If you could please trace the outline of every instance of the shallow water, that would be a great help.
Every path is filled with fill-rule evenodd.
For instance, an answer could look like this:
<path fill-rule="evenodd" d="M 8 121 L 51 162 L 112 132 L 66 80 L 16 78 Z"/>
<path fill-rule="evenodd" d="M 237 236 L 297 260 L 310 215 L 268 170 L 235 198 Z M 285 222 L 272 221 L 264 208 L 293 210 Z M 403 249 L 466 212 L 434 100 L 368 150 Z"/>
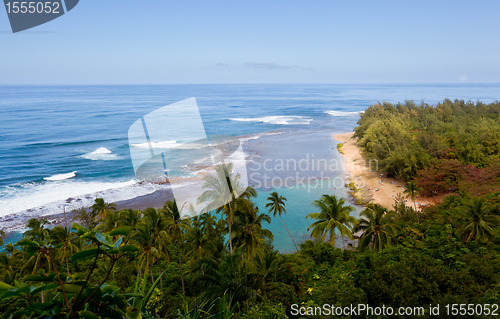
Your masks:
<path fill-rule="evenodd" d="M 242 137 L 244 152 L 252 162 L 248 167 L 250 182 L 259 189 L 258 205 L 274 186 L 280 188 L 279 181 L 288 181 L 288 188 L 278 190 L 289 199 L 286 220 L 297 237 L 304 238 L 308 236 L 305 230 L 310 223 L 304 217 L 311 211 L 310 203 L 325 193 L 342 192 L 331 183 L 329 189 L 312 189 L 304 193 L 300 185 L 316 185 L 315 178 L 334 178 L 342 173 L 341 168 L 330 165 L 332 160 L 339 160 L 331 134 L 352 131 L 359 117 L 358 113 L 378 101 L 388 101 L 394 103 L 408 99 L 434 104 L 444 98 L 491 102 L 497 99 L 500 85 L 457 84 L 453 85 L 182 85 L 148 86 L 0 86 L 0 216 L 11 215 L 0 220 L 0 227 L 8 231 L 21 216 L 41 216 L 90 205 L 96 197 L 102 197 L 109 202 L 125 201 L 164 190 L 164 185 L 139 185 L 134 177 L 127 137 L 128 128 L 140 117 L 168 104 L 192 97 L 196 97 L 207 135 L 223 134 Z M 290 249 L 288 234 L 281 235 L 284 230 L 279 219 L 269 226 L 276 231 L 275 246 L 283 251 Z M 192 173 L 185 167 L 176 167 L 171 172 L 176 176 L 188 176 Z M 279 168 L 280 160 L 284 162 L 283 168 Z"/>

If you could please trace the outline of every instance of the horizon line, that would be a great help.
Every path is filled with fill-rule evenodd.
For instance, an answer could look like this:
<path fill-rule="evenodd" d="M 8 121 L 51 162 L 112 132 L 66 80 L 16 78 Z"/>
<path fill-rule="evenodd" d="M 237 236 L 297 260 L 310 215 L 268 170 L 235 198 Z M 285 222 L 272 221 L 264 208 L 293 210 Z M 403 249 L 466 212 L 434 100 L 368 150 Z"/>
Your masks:
<path fill-rule="evenodd" d="M 330 82 L 307 82 L 305 83 L 297 82 L 220 82 L 212 83 L 208 82 L 164 83 L 96 83 L 92 84 L 88 83 L 67 83 L 63 84 L 59 83 L 18 83 L 12 84 L 0 83 L 0 86 L 157 86 L 180 85 L 500 85 L 500 81 L 498 82 L 346 82 L 342 83 Z"/>

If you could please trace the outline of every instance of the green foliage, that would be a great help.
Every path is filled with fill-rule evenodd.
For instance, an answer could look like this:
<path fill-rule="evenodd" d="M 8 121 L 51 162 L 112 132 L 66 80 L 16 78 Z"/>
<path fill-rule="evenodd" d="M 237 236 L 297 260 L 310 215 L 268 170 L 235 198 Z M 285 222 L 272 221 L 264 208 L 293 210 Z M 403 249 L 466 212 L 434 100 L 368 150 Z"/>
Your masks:
<path fill-rule="evenodd" d="M 268 215 L 260 213 L 257 206 L 249 205 L 237 211 L 234 217 L 234 230 L 232 242 L 234 247 L 246 253 L 249 260 L 251 260 L 257 256 L 261 256 L 263 252 L 262 247 L 265 244 L 266 240 L 272 240 L 274 237 L 271 231 L 264 228 L 262 224 L 265 222 L 269 224 L 272 221 Z"/>
<path fill-rule="evenodd" d="M 369 247 L 376 252 L 383 250 L 385 247 L 395 243 L 395 238 L 398 227 L 395 223 L 395 213 L 392 211 L 387 211 L 387 209 L 378 204 L 367 204 L 367 208 L 360 215 L 360 221 L 356 229 L 363 231 L 358 243 L 360 250 Z"/>
<path fill-rule="evenodd" d="M 141 280 L 139 275 L 137 275 L 134 291 L 129 302 L 130 306 L 134 309 L 138 309 L 143 314 L 147 309 L 149 313 L 157 314 L 162 308 L 161 300 L 162 295 L 161 291 L 157 287 L 157 285 L 163 275 L 163 273 L 158 276 L 158 277 L 154 283 L 147 290 L 146 280 L 143 279 Z"/>
<path fill-rule="evenodd" d="M 5 232 L 1 230 L 0 231 L 0 247 L 3 246 L 3 239 L 5 236 Z"/>
<path fill-rule="evenodd" d="M 116 208 L 116 204 L 112 203 L 107 203 L 101 198 L 96 198 L 94 203 L 91 207 L 92 210 L 91 215 L 96 218 L 100 217 L 102 220 L 106 214 L 106 213 L 114 211 Z"/>
<path fill-rule="evenodd" d="M 269 213 L 273 213 L 273 217 L 276 217 L 276 215 L 279 215 L 284 226 L 292 240 L 296 249 L 298 250 L 297 246 L 293 237 L 284 223 L 282 215 L 287 213 L 286 212 L 285 203 L 287 200 L 286 198 L 280 195 L 279 196 L 277 192 L 273 192 L 269 194 L 271 195 L 267 198 L 268 203 L 264 207 L 267 208 Z"/>
<path fill-rule="evenodd" d="M 37 257 L 37 262 L 43 257 L 47 262 L 50 269 L 54 270 L 45 273 L 44 269 L 40 269 L 37 274 L 27 275 L 19 281 L 15 281 L 14 287 L 0 282 L 0 300 L 15 297 L 24 299 L 29 305 L 22 309 L 12 309 L 14 318 L 40 316 L 44 317 L 55 316 L 63 318 L 78 315 L 87 318 L 97 317 L 93 313 L 101 313 L 103 306 L 108 310 L 103 310 L 107 317 L 121 317 L 125 312 L 120 309 L 126 309 L 126 301 L 124 296 L 120 294 L 120 289 L 114 282 L 106 282 L 116 261 L 124 257 L 129 258 L 134 257 L 134 253 L 121 251 L 123 244 L 123 236 L 114 241 L 110 235 L 104 235 L 87 229 L 77 224 L 73 225 L 81 238 L 91 241 L 96 247 L 83 250 L 71 256 L 71 263 L 76 263 L 92 257 L 94 261 L 85 280 L 83 274 L 74 274 L 70 276 L 59 272 L 55 258 L 57 250 L 63 245 L 54 245 L 45 239 L 46 234 L 43 227 L 44 222 L 36 222 L 30 219 L 29 224 L 30 228 L 26 233 L 26 237 L 16 243 L 16 245 L 24 248 L 27 256 Z M 105 259 L 109 262 L 108 271 L 104 279 L 97 285 L 89 283 L 89 279 L 96 266 L 98 259 Z M 44 301 L 45 293 L 54 298 Z M 33 303 L 41 296 L 42 304 Z M 52 232 L 53 236 L 60 233 Z M 55 295 L 53 291 L 59 291 Z"/>
<path fill-rule="evenodd" d="M 337 144 L 337 149 L 340 154 L 344 155 L 345 153 L 343 149 L 342 150 L 343 144 L 344 143 L 341 143 Z"/>
<path fill-rule="evenodd" d="M 20 312 L 30 304 L 24 298 L 20 297 L 5 297 L 7 298 L 2 298 L 0 301 L 0 314 L 6 314 Z"/>
<path fill-rule="evenodd" d="M 500 224 L 500 217 L 492 214 L 492 207 L 483 200 L 481 199 L 473 199 L 465 203 L 463 208 L 460 209 L 461 216 L 460 217 L 461 226 L 456 230 L 456 234 L 464 239 L 465 242 L 476 241 L 478 245 L 482 241 L 487 241 L 492 240 L 496 237 L 496 233 L 494 227 Z"/>
<path fill-rule="evenodd" d="M 489 104 L 466 102 L 462 100 L 451 101 L 447 99 L 433 107 L 425 103 L 417 105 L 412 101 L 406 101 L 395 106 L 389 103 L 379 103 L 369 107 L 362 115 L 355 130 L 355 136 L 366 157 L 372 159 L 377 159 L 381 170 L 386 172 L 391 176 L 395 176 L 407 181 L 415 177 L 420 170 L 428 168 L 432 159 L 456 160 L 461 163 L 468 164 L 478 167 L 484 167 L 500 157 L 500 125 L 498 119 L 500 106 L 499 101 Z"/>
<path fill-rule="evenodd" d="M 82 208 L 71 210 L 71 214 L 76 217 L 85 228 L 92 229 L 98 225 L 98 223 L 92 213 L 87 211 L 84 207 L 80 207 Z"/>
<path fill-rule="evenodd" d="M 182 220 L 176 202 L 169 202 L 159 210 L 151 208 L 141 211 L 128 210 L 107 212 L 96 228 L 74 223 L 71 230 L 59 226 L 48 230 L 46 220 L 30 220 L 24 237 L 14 245 L 8 244 L 0 255 L 0 318 L 221 318 L 288 318 L 292 304 L 315 307 L 328 303 L 343 306 L 354 304 L 384 305 L 393 307 L 431 304 L 472 303 L 498 303 L 500 299 L 500 242 L 497 235 L 500 230 L 500 192 L 478 198 L 474 192 L 459 190 L 456 195 L 448 196 L 442 204 L 420 210 L 418 223 L 415 209 L 404 204 L 403 195 L 399 194 L 392 211 L 379 205 L 369 204 L 358 220 L 349 215 L 352 209 L 342 199 L 326 194 L 313 203 L 318 212 L 309 214 L 314 219 L 312 239 L 300 244 L 300 250 L 293 254 L 283 255 L 272 249 L 273 234 L 264 227 L 271 219 L 251 201 L 253 191 L 220 210 L 220 216 L 209 214 Z M 340 249 L 323 240 L 336 234 L 352 236 L 355 230 L 361 231 L 357 249 Z M 273 192 L 265 208 L 276 217 L 285 213 L 285 198 Z M 226 238 L 230 223 L 233 227 L 232 237 Z M 417 188 L 406 194 L 416 196 Z M 233 252 L 229 248 L 229 243 L 233 243 Z"/>
<path fill-rule="evenodd" d="M 254 305 L 243 313 L 240 318 L 243 319 L 253 319 L 257 318 L 262 319 L 286 319 L 288 318 L 286 314 L 286 308 L 280 303 L 276 304 L 275 302 L 269 301 L 264 301 L 264 302 Z"/>
<path fill-rule="evenodd" d="M 350 206 L 345 206 L 345 201 L 343 198 L 337 199 L 336 195 L 323 195 L 320 200 L 313 201 L 312 205 L 319 209 L 320 213 L 311 213 L 305 218 L 310 218 L 316 220 L 308 229 L 308 230 L 312 228 L 311 235 L 312 238 L 321 238 L 321 241 L 325 241 L 326 236 L 329 235 L 330 239 L 329 242 L 333 247 L 335 244 L 336 236 L 335 231 L 338 230 L 342 237 L 346 236 L 353 240 L 352 230 L 357 225 L 357 219 L 349 215 L 354 209 Z"/>
<path fill-rule="evenodd" d="M 150 313 L 157 314 L 163 309 L 163 301 L 162 294 L 159 288 L 155 287 L 147 303 L 146 302 L 146 307 Z"/>

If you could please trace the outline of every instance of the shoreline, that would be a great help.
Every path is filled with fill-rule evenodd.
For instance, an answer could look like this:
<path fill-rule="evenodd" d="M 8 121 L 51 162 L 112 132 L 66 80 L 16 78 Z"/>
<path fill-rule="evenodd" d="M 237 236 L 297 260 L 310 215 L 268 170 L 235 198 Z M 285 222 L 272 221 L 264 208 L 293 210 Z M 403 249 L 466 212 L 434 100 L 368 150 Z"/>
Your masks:
<path fill-rule="evenodd" d="M 343 144 L 341 149 L 345 154 L 341 154 L 345 162 L 346 174 L 346 182 L 349 181 L 353 182 L 358 190 L 357 191 L 351 190 L 350 192 L 354 200 L 360 199 L 361 203 L 356 205 L 363 206 L 370 202 L 379 204 L 389 209 L 395 204 L 395 198 L 399 192 L 405 197 L 406 206 L 413 207 L 413 203 L 410 199 L 406 199 L 404 192 L 405 183 L 394 178 L 387 177 L 387 174 L 378 170 L 378 165 L 376 170 L 369 169 L 369 162 L 362 155 L 361 149 L 357 144 L 357 139 L 353 139 L 354 132 L 348 133 L 334 134 L 333 138 Z M 421 210 L 423 206 L 436 204 L 441 202 L 444 196 L 435 196 L 433 197 L 417 197 L 416 202 L 417 210 Z M 378 164 L 373 160 L 372 164 Z"/>
<path fill-rule="evenodd" d="M 321 158 L 320 154 L 326 158 L 334 157 L 341 161 L 339 154 L 331 155 L 336 152 L 335 147 L 335 142 L 331 137 L 331 131 L 325 130 L 320 134 L 313 132 L 312 135 L 308 132 L 299 132 L 293 131 L 290 135 L 286 134 L 278 136 L 276 131 L 258 134 L 257 136 L 261 137 L 266 136 L 266 138 L 260 139 L 251 138 L 249 145 L 245 143 L 245 150 L 250 159 L 247 159 L 247 165 L 251 165 L 251 160 L 255 154 L 262 154 L 262 159 L 269 158 L 272 160 L 280 159 L 284 156 L 290 155 L 293 160 L 299 161 L 307 158 L 305 154 L 315 154 L 317 158 Z M 26 221 L 30 218 L 45 218 L 50 221 L 53 226 L 69 224 L 76 220 L 67 207 L 66 209 L 66 221 L 62 211 L 47 214 L 42 216 L 33 216 L 22 214 L 13 214 L 0 218 L 0 225 L 10 233 L 18 233 L 24 231 Z M 169 189 L 159 189 L 152 193 L 120 201 L 114 201 L 117 205 L 117 211 L 124 208 L 139 209 L 144 209 L 148 207 L 159 208 L 163 207 L 165 202 L 173 199 L 173 192 Z M 295 174 L 295 171 L 284 170 L 270 173 L 266 171 L 262 171 L 263 174 L 269 173 L 270 177 L 277 177 L 284 179 Z M 273 147 L 278 141 L 281 146 L 286 148 L 290 154 L 276 153 Z M 319 174 L 319 170 L 306 174 L 314 173 L 318 178 L 313 178 L 314 182 L 311 188 L 316 193 L 322 189 L 317 187 L 315 183 L 318 183 Z M 201 181 L 201 176 L 192 176 L 192 177 L 181 179 L 189 184 Z M 315 146 L 311 148 L 297 148 L 296 145 L 304 145 L 309 145 L 314 144 Z M 248 166 L 248 173 L 252 173 L 256 166 Z M 345 168 L 341 168 L 338 172 L 342 177 L 345 173 Z M 252 137 L 256 135 L 249 135 L 238 137 L 243 139 Z M 342 184 L 343 192 L 343 196 L 348 196 L 345 189 Z M 188 191 L 193 186 L 187 186 L 184 192 Z M 298 226 L 300 232 L 306 231 Z M 297 154 L 297 149 L 302 150 Z M 326 149 L 325 143 L 328 140 Z M 324 184 L 328 188 L 329 184 Z M 262 188 L 265 193 L 266 188 Z M 203 170 L 210 169 L 208 167 Z M 322 181 L 319 185 L 323 185 Z M 303 196 L 311 196 L 306 194 Z"/>
<path fill-rule="evenodd" d="M 395 179 L 389 178 L 377 171 L 371 171 L 368 167 L 368 162 L 361 156 L 361 150 L 352 138 L 354 132 L 333 135 L 334 139 L 342 143 L 342 157 L 344 164 L 345 187 L 352 196 L 355 205 L 362 206 L 369 202 L 377 203 L 390 209 L 394 203 L 394 199 L 397 193 L 402 193 L 403 184 Z M 170 189 L 168 190 L 158 190 L 152 193 L 125 200 L 115 202 L 118 210 L 125 208 L 138 209 L 144 209 L 148 207 L 159 208 L 163 207 L 165 202 L 173 199 L 173 194 Z M 12 214 L 0 217 L 0 224 L 6 223 L 6 227 L 2 227 L 5 232 L 12 233 L 17 232 L 23 229 L 28 217 L 23 214 Z M 50 221 L 52 225 L 64 225 L 65 219 L 63 212 L 41 216 L 32 216 L 28 218 L 45 218 Z M 75 220 L 70 211 L 66 211 L 66 220 L 69 226 Z M 358 191 L 349 190 L 348 183 L 353 181 Z M 409 207 L 413 203 L 407 203 Z M 276 132 L 267 132 L 272 134 Z M 239 137 L 244 138 L 248 136 Z"/>
<path fill-rule="evenodd" d="M 47 219 L 53 226 L 64 225 L 65 219 L 63 212 L 55 212 L 47 214 L 39 214 L 34 212 L 43 206 L 28 208 L 27 210 L 0 216 L 0 230 L 4 231 L 7 237 L 11 234 L 24 230 L 26 222 L 32 218 L 38 219 L 43 218 Z M 166 202 L 175 199 L 171 188 L 165 189 L 158 189 L 150 193 L 126 199 L 115 201 L 108 201 L 117 204 L 117 210 L 126 209 L 133 209 L 142 210 L 151 207 L 158 209 L 163 207 Z M 149 184 L 160 185 L 166 185 L 171 184 L 173 180 L 178 183 L 185 182 L 200 182 L 206 174 L 210 174 L 206 171 L 213 171 L 213 166 L 204 167 L 192 166 L 199 170 L 195 176 L 183 177 L 174 177 L 168 181 L 146 182 L 142 181 L 137 183 L 136 186 Z M 252 133 L 237 137 L 242 144 L 251 140 L 258 139 L 263 136 L 280 134 L 284 131 L 275 130 L 262 133 Z M 92 194 L 81 195 L 56 201 L 69 203 L 75 201 L 80 201 L 80 197 L 92 197 Z M 76 220 L 72 215 L 70 210 L 66 210 L 66 221 L 69 225 Z M 89 210 L 92 203 L 77 206 Z M 110 189 L 99 192 L 109 191 Z M 181 185 L 182 188 L 187 185 Z M 98 195 L 93 198 L 98 198 Z"/>
<path fill-rule="evenodd" d="M 183 177 L 173 177 L 168 183 L 160 182 L 140 182 L 131 186 L 136 187 L 147 187 L 148 184 L 156 184 L 166 186 L 165 188 L 158 188 L 151 193 L 120 200 L 108 200 L 106 197 L 93 194 L 81 195 L 59 200 L 61 204 L 60 210 L 54 210 L 51 212 L 42 212 L 38 210 L 44 206 L 34 207 L 21 212 L 11 213 L 0 217 L 0 230 L 4 230 L 7 233 L 16 233 L 24 230 L 26 222 L 31 218 L 44 218 L 50 221 L 54 225 L 64 225 L 64 215 L 63 211 L 64 203 L 72 204 L 66 207 L 66 218 L 69 226 L 74 219 L 70 210 L 82 207 L 89 209 L 93 202 L 86 201 L 85 204 L 80 198 L 102 197 L 105 201 L 117 204 L 117 211 L 124 208 L 139 209 L 144 209 L 150 207 L 157 209 L 163 207 L 166 202 L 174 198 L 173 191 L 168 185 L 174 182 L 187 185 L 180 185 L 180 190 L 185 196 L 189 196 L 188 192 L 194 183 L 196 188 L 201 187 L 203 176 L 214 170 L 213 166 L 204 167 L 198 166 L 192 166 L 197 171 L 195 176 Z M 275 139 L 286 135 L 287 130 L 274 130 L 267 132 L 260 132 L 242 135 L 238 137 L 245 150 L 245 159 L 247 162 L 247 166 L 251 164 L 253 157 L 258 153 L 252 145 L 257 146 L 264 140 L 264 143 L 268 143 L 268 137 Z M 99 193 L 103 193 L 110 190 L 104 190 Z M 325 136 L 330 135 L 326 132 Z"/>
<path fill-rule="evenodd" d="M 39 219 L 44 218 L 48 220 L 52 226 L 66 225 L 69 227 L 71 223 L 77 221 L 77 220 L 70 211 L 66 211 L 66 213 L 61 213 L 39 216 L 26 216 L 13 214 L 7 215 L 0 219 L 0 222 L 12 222 L 13 226 L 9 227 L 11 229 L 3 229 L 6 234 L 5 239 L 12 235 L 23 230 L 27 221 L 31 218 L 35 218 Z M 141 210 L 150 207 L 157 209 L 162 208 L 166 201 L 173 200 L 173 193 L 169 190 L 158 190 L 152 193 L 126 200 L 116 202 L 117 207 L 116 208 L 117 211 L 124 209 L 134 209 Z M 91 207 L 84 207 L 88 210 Z"/>
<path fill-rule="evenodd" d="M 383 173 L 377 170 L 371 170 L 369 167 L 370 162 L 363 158 L 360 147 L 357 144 L 357 139 L 353 139 L 354 132 L 337 134 L 332 137 L 342 143 L 341 149 L 344 153 L 342 156 L 345 162 L 346 174 L 346 185 L 348 180 L 353 182 L 358 190 L 357 191 L 351 190 L 351 194 L 359 206 L 363 206 L 370 202 L 376 203 L 390 209 L 394 203 L 394 199 L 398 193 L 403 193 L 404 183 L 393 178 L 389 178 Z M 408 207 L 413 203 L 407 203 Z M 371 163 L 376 165 L 376 162 Z"/>

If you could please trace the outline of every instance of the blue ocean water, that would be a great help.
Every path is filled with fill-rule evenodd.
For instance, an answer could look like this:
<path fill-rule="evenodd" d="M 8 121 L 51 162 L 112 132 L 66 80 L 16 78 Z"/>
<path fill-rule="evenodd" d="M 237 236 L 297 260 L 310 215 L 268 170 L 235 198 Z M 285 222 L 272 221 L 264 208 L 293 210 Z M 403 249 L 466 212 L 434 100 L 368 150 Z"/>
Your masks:
<path fill-rule="evenodd" d="M 135 180 L 127 138 L 128 128 L 140 117 L 166 105 L 192 97 L 196 97 L 207 135 L 223 134 L 247 138 L 249 152 L 260 153 L 261 160 L 278 156 L 299 158 L 306 153 L 336 157 L 331 149 L 336 142 L 327 138 L 336 133 L 352 131 L 359 117 L 359 112 L 378 101 L 399 102 L 407 99 L 435 104 L 445 98 L 489 102 L 497 100 L 500 92 L 500 84 L 464 84 L 388 85 L 174 85 L 152 86 L 0 86 L 0 216 L 26 214 L 37 216 L 62 212 L 63 205 L 69 209 L 90 204 L 98 196 L 114 202 L 154 192 L 159 186 L 139 186 Z M 288 220 L 293 224 L 294 215 L 305 216 L 303 203 L 290 204 Z M 303 199 L 306 205 L 321 195 L 319 191 Z M 296 229 L 296 233 L 303 231 L 302 219 Z M 263 186 L 261 191 L 264 196 L 271 190 Z M 189 174 L 180 167 L 177 175 Z M 296 146 L 301 138 L 304 144 Z"/>

